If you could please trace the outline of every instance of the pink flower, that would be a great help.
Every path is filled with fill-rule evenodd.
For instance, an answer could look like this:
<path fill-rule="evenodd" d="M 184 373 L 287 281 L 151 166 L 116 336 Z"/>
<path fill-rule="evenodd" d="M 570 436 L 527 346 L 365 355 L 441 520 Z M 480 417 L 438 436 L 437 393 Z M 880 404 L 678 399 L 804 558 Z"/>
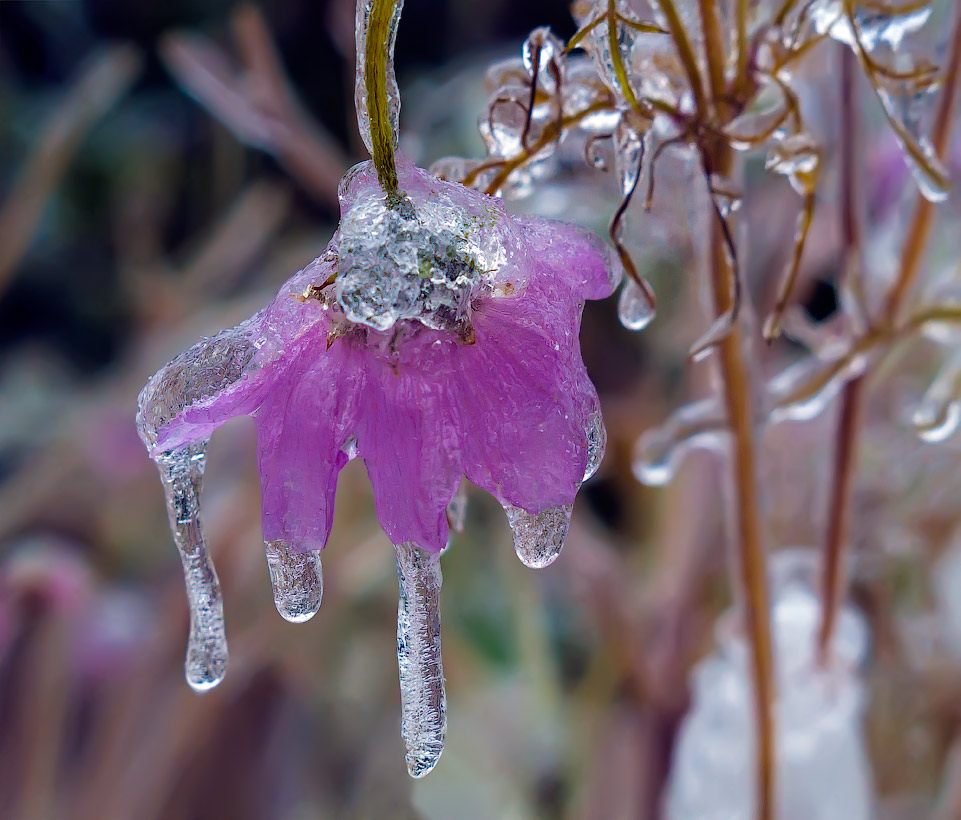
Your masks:
<path fill-rule="evenodd" d="M 591 234 L 563 223 L 506 214 L 502 201 L 433 177 L 397 154 L 401 198 L 387 201 L 369 161 L 350 171 L 341 186 L 342 223 L 323 255 L 284 283 L 272 304 L 243 323 L 187 350 L 150 379 L 140 398 L 140 432 L 154 458 L 208 439 L 214 429 L 236 415 L 253 415 L 257 425 L 265 541 L 283 541 L 294 553 L 324 548 L 330 531 L 338 473 L 352 457 L 365 459 L 380 523 L 394 544 L 412 543 L 434 553 L 448 542 L 447 508 L 463 476 L 493 494 L 511 515 L 515 531 L 537 536 L 560 521 L 562 543 L 571 504 L 582 481 L 596 468 L 605 442 L 596 395 L 579 354 L 578 332 L 583 300 L 608 297 L 621 274 L 612 254 Z M 550 548 L 545 564 L 559 551 L 559 543 Z"/>

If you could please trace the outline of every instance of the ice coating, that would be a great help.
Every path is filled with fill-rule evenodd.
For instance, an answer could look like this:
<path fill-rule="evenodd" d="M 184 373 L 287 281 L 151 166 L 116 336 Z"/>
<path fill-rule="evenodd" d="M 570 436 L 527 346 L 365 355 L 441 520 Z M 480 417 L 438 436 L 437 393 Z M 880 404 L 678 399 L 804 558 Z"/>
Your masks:
<path fill-rule="evenodd" d="M 401 733 L 407 749 L 406 760 L 410 776 L 417 778 L 424 776 L 434 768 L 443 750 L 446 734 L 446 698 L 442 665 L 439 598 L 442 580 L 439 556 L 429 554 L 410 543 L 395 546 L 395 552 L 399 585 L 399 599 L 397 629 L 397 653 L 402 706 Z"/>
<path fill-rule="evenodd" d="M 360 134 L 368 150 L 373 153 L 373 143 L 371 135 L 368 107 L 367 73 L 364 56 L 367 51 L 368 37 L 380 34 L 382 39 L 374 46 L 386 52 L 386 77 L 387 109 L 393 135 L 393 146 L 395 150 L 398 143 L 400 101 L 400 95 L 396 80 L 393 59 L 397 31 L 403 7 L 403 0 L 393 0 L 393 9 L 389 25 L 384 32 L 372 32 L 370 23 L 374 0 L 356 0 L 355 36 L 357 61 L 355 84 L 355 106 Z"/>
<path fill-rule="evenodd" d="M 438 185 L 416 185 L 401 201 L 392 201 L 376 186 L 365 184 L 362 170 L 354 181 L 355 196 L 341 223 L 336 298 L 349 321 L 362 324 L 385 331 L 401 320 L 414 319 L 434 329 L 465 330 L 469 327 L 470 300 L 473 293 L 494 281 L 505 260 L 509 239 L 504 209 L 496 200 L 480 201 L 467 208 L 451 199 L 449 187 Z M 423 182 L 419 177 L 408 175 L 409 182 Z"/>
<path fill-rule="evenodd" d="M 429 328 L 421 316 L 397 319 L 387 332 L 348 319 L 335 295 L 345 231 L 334 237 L 326 253 L 282 286 L 274 302 L 246 322 L 190 349 L 152 378 L 141 399 L 142 433 L 153 456 L 207 437 L 224 421 L 238 415 L 252 415 L 257 423 L 265 541 L 285 541 L 295 553 L 324 547 L 330 530 L 337 477 L 350 455 L 364 459 L 373 486 L 378 518 L 393 543 L 411 542 L 432 552 L 443 549 L 450 535 L 446 509 L 463 475 L 504 504 L 533 514 L 572 503 L 597 444 L 597 396 L 581 361 L 577 329 L 584 299 L 608 296 L 622 274 L 611 251 L 588 232 L 549 220 L 507 215 L 499 200 L 432 177 L 397 154 L 399 183 L 415 211 L 437 206 L 461 221 L 486 220 L 474 241 L 502 263 L 488 276 L 472 281 L 467 313 L 448 329 Z M 351 224 L 351 211 L 382 195 L 369 162 L 349 173 L 341 190 L 345 225 Z M 436 247 L 434 235 L 422 239 L 427 247 Z"/>
<path fill-rule="evenodd" d="M 787 550 L 774 555 L 772 623 L 777 667 L 776 735 L 779 820 L 869 820 L 872 810 L 871 781 L 861 726 L 865 687 L 858 670 L 867 650 L 867 630 L 861 615 L 848 606 L 843 609 L 834 636 L 832 662 L 827 670 L 819 668 L 815 650 L 820 604 L 814 588 L 815 562 L 813 551 Z M 753 820 L 756 789 L 753 782 L 753 704 L 746 643 L 729 615 L 718 629 L 718 652 L 699 663 L 694 672 L 692 708 L 684 722 L 675 751 L 666 802 L 667 820 Z"/>

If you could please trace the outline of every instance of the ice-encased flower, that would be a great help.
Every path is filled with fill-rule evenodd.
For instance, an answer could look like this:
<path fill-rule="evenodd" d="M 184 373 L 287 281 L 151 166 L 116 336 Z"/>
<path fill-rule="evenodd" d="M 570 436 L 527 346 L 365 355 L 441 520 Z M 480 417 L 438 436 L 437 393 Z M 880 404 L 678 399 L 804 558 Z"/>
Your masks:
<path fill-rule="evenodd" d="M 508 215 L 501 201 L 431 176 L 397 154 L 402 201 L 388 203 L 369 162 L 350 171 L 341 187 L 342 225 L 323 255 L 286 282 L 271 305 L 244 322 L 189 349 L 152 377 L 140 398 L 140 430 L 154 459 L 209 438 L 214 429 L 235 415 L 253 415 L 257 425 L 265 541 L 284 541 L 295 553 L 324 547 L 330 531 L 338 473 L 352 457 L 363 457 L 371 480 L 379 522 L 394 544 L 412 543 L 435 553 L 448 541 L 447 508 L 463 476 L 495 495 L 504 506 L 533 516 L 571 504 L 597 450 L 597 397 L 579 355 L 578 330 L 583 300 L 609 296 L 619 274 L 611 253 L 592 235 L 564 223 Z"/>
<path fill-rule="evenodd" d="M 449 539 L 448 509 L 463 476 L 495 495 L 506 509 L 518 555 L 529 566 L 546 566 L 557 557 L 566 535 L 575 492 L 599 465 L 606 438 L 596 395 L 579 354 L 578 329 L 584 299 L 609 296 L 621 275 L 616 256 L 590 234 L 562 223 L 507 215 L 501 200 L 434 177 L 396 154 L 399 189 L 384 193 L 371 162 L 354 167 L 341 184 L 342 224 L 323 255 L 287 281 L 271 304 L 248 320 L 192 347 L 153 376 L 139 397 L 138 429 L 161 473 L 171 526 L 184 568 L 191 615 L 185 670 L 189 685 L 202 693 L 222 681 L 228 658 L 220 585 L 202 534 L 199 499 L 207 442 L 214 429 L 233 416 L 250 415 L 256 420 L 265 548 L 277 609 L 288 621 L 306 621 L 319 609 L 323 588 L 320 554 L 330 532 L 338 474 L 350 459 L 363 457 L 373 488 L 378 518 L 394 544 L 400 591 L 397 636 L 404 738 L 410 775 L 421 778 L 437 764 L 446 736 L 446 698 L 440 648 L 440 553 Z"/>

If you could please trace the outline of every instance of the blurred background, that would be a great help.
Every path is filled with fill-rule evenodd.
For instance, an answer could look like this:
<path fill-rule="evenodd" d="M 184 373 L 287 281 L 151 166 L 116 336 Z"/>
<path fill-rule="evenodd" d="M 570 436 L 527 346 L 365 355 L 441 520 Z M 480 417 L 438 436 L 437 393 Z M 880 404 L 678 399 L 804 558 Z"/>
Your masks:
<path fill-rule="evenodd" d="M 404 767 L 395 654 L 396 580 L 391 547 L 379 529 L 364 468 L 353 461 L 341 476 L 334 531 L 324 555 L 326 593 L 320 613 L 306 625 L 289 625 L 274 610 L 261 542 L 252 422 L 231 422 L 212 439 L 204 495 L 207 536 L 223 583 L 231 658 L 225 683 L 200 697 L 182 679 L 188 612 L 157 474 L 135 432 L 135 398 L 149 375 L 198 338 L 238 322 L 269 300 L 283 281 L 321 252 L 337 224 L 336 186 L 345 168 L 364 158 L 353 115 L 353 0 L 279 0 L 257 7 L 219 0 L 123 3 L 112 0 L 0 0 L 0 818 L 19 820 L 402 818 L 656 818 L 687 693 L 688 671 L 713 645 L 712 624 L 731 601 L 722 517 L 723 472 L 710 453 L 692 453 L 667 489 L 645 489 L 631 474 L 632 449 L 639 434 L 711 389 L 708 370 L 689 363 L 686 350 L 707 325 L 699 300 L 689 172 L 684 162 L 664 166 L 655 219 L 632 211 L 628 224 L 634 255 L 659 294 L 659 319 L 641 336 L 618 325 L 614 300 L 586 306 L 582 337 L 585 361 L 601 395 L 610 440 L 604 466 L 580 494 L 567 547 L 557 564 L 535 573 L 516 561 L 505 517 L 493 499 L 471 489 L 466 527 L 444 558 L 443 633 L 449 724 L 446 752 L 429 778 L 411 782 Z M 870 412 L 865 485 L 855 503 L 858 563 L 853 589 L 874 634 L 867 729 L 881 818 L 923 817 L 951 764 L 961 671 L 933 617 L 949 618 L 930 585 L 932 566 L 951 550 L 959 508 L 957 447 L 916 456 L 910 431 L 891 432 L 905 410 L 897 396 L 914 393 L 935 366 L 923 350 Z M 444 155 L 482 156 L 476 121 L 486 108 L 485 68 L 518 50 L 532 27 L 545 24 L 566 39 L 575 27 L 562 0 L 406 0 L 397 51 L 405 151 L 423 166 Z M 831 411 L 810 423 L 778 425 L 765 439 L 764 472 L 772 549 L 820 542 Z M 764 227 L 752 237 L 746 271 L 758 304 L 769 307 L 790 246 L 799 199 L 749 164 L 747 216 Z M 576 145 L 556 159 L 553 176 L 511 207 L 576 220 L 603 233 L 618 200 L 613 180 L 584 164 Z M 819 208 L 798 294 L 814 320 L 829 320 L 835 308 L 836 215 L 829 195 Z M 914 199 L 894 141 L 871 129 L 864 147 L 872 225 Z M 834 55 L 829 46 L 811 74 L 812 118 L 826 144 L 832 140 Z M 772 374 L 800 354 L 787 340 L 762 353 Z M 951 257 L 950 234 L 942 233 L 939 254 Z M 866 117 L 881 121 L 867 94 Z"/>

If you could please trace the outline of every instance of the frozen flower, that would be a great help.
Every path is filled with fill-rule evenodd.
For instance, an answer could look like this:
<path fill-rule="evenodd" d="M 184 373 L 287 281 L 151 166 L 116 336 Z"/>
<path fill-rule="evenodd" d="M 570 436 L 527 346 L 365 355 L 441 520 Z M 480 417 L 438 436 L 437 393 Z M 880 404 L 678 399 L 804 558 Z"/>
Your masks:
<path fill-rule="evenodd" d="M 407 197 L 396 208 L 388 205 L 369 162 L 350 171 L 341 189 L 342 225 L 323 255 L 284 284 L 272 304 L 237 327 L 195 345 L 156 374 L 141 394 L 141 429 L 153 457 L 207 439 L 215 428 L 233 416 L 252 415 L 257 422 L 265 540 L 286 542 L 296 551 L 323 548 L 329 534 L 338 472 L 351 458 L 363 457 L 373 486 L 379 522 L 394 543 L 412 542 L 429 551 L 443 550 L 449 536 L 446 509 L 464 475 L 508 506 L 533 515 L 571 503 L 603 441 L 597 430 L 597 397 L 579 355 L 578 328 L 583 299 L 609 296 L 613 286 L 612 257 L 591 235 L 562 223 L 507 215 L 500 200 L 434 178 L 398 155 L 401 186 Z"/>
<path fill-rule="evenodd" d="M 590 233 L 559 222 L 507 215 L 501 200 L 437 178 L 397 154 L 398 189 L 385 194 L 371 162 L 353 168 L 341 185 L 342 224 L 323 255 L 283 284 L 274 302 L 248 320 L 192 347 L 153 376 L 140 396 L 139 431 L 163 476 L 171 524 L 184 566 L 191 606 L 191 631 L 186 663 L 187 681 L 200 692 L 222 680 L 227 660 L 220 587 L 199 526 L 199 495 L 207 441 L 215 428 L 236 415 L 253 415 L 258 429 L 258 461 L 263 493 L 263 531 L 275 600 L 282 615 L 292 621 L 308 620 L 321 604 L 322 578 L 318 550 L 325 546 L 331 527 L 338 474 L 351 458 L 363 458 L 371 481 L 379 520 L 395 546 L 401 589 L 398 641 L 409 771 L 417 777 L 429 771 L 439 757 L 446 725 L 437 604 L 441 576 L 436 556 L 449 542 L 448 507 L 464 477 L 493 494 L 506 510 L 520 558 L 530 566 L 547 566 L 561 550 L 577 488 L 599 465 L 605 438 L 596 395 L 580 357 L 578 331 L 583 299 L 609 296 L 621 274 L 614 255 Z"/>

